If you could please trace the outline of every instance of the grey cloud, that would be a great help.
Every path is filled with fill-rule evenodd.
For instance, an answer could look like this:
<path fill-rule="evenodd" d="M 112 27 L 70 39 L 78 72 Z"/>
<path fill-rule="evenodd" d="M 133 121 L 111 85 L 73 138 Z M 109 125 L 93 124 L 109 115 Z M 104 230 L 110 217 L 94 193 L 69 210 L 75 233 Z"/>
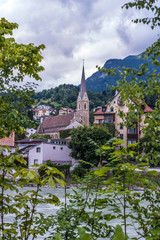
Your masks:
<path fill-rule="evenodd" d="M 133 19 L 136 11 L 130 11 L 122 10 L 121 5 L 128 0 L 119 1 L 121 0 L 47 0 L 29 0 L 25 1 L 19 0 L 15 0 L 9 1 L 5 0 L 0 6 L 0 11 L 3 11 L 5 16 L 10 21 L 17 22 L 19 25 L 19 30 L 15 32 L 16 39 L 17 41 L 26 43 L 33 42 L 36 44 L 44 43 L 47 47 L 43 53 L 44 59 L 43 63 L 46 70 L 41 74 L 43 78 L 43 83 L 40 83 L 40 89 L 58 85 L 61 83 L 73 83 L 78 85 L 80 82 L 82 59 L 85 58 L 88 65 L 88 69 L 86 68 L 91 74 L 91 70 L 95 71 L 95 65 L 103 65 L 107 58 L 117 57 L 118 58 L 124 57 L 131 54 L 137 54 L 140 52 L 155 39 L 156 34 L 151 35 L 147 28 L 136 26 L 138 27 L 134 28 L 129 20 L 132 12 Z M 11 4 L 7 10 L 7 3 Z"/>

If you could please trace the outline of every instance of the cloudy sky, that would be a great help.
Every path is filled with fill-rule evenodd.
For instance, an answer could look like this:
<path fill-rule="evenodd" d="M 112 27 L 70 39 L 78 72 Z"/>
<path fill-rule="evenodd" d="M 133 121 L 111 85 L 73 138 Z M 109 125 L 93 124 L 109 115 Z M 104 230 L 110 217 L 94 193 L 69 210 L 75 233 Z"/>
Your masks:
<path fill-rule="evenodd" d="M 43 53 L 44 59 L 42 63 L 46 70 L 40 76 L 44 79 L 39 85 L 38 90 L 47 89 L 57 86 L 64 83 L 78 85 L 80 84 L 82 64 L 82 60 L 85 59 L 85 66 L 86 78 L 90 76 L 97 70 L 95 65 L 103 66 L 106 60 L 113 58 L 123 58 L 129 55 L 133 55 L 141 53 L 148 46 L 157 39 L 158 29 L 153 31 L 148 26 L 132 24 L 131 19 L 143 16 L 144 12 L 137 12 L 134 10 L 129 10 L 121 9 L 121 6 L 128 0 L 0 0 L 0 9 L 1 17 L 5 17 L 9 21 L 19 23 L 19 29 L 14 32 L 14 36 L 18 42 L 21 42 L 26 44 L 31 42 L 37 45 L 44 43 L 46 47 Z"/>

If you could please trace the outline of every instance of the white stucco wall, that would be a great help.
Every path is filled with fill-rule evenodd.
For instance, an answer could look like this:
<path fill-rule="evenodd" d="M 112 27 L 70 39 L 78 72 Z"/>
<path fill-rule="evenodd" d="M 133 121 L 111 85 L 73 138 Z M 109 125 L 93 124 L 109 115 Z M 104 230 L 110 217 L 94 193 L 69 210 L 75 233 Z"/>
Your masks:
<path fill-rule="evenodd" d="M 35 158 L 36 159 L 38 160 L 38 164 L 41 164 L 48 160 L 52 160 L 50 161 L 61 163 L 61 164 L 68 163 L 74 164 L 75 161 L 70 155 L 71 150 L 69 149 L 67 145 L 58 144 L 48 143 L 41 143 L 40 145 L 36 146 L 29 150 L 28 159 L 28 165 L 29 169 L 34 163 Z M 40 152 L 36 152 L 37 148 L 40 148 Z"/>

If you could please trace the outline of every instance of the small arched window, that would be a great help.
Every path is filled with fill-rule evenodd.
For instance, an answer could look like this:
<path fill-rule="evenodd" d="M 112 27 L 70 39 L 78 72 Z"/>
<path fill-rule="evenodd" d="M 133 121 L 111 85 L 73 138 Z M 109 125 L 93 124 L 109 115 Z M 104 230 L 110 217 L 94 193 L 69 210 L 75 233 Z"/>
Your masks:
<path fill-rule="evenodd" d="M 86 102 L 84 105 L 84 109 L 86 110 L 87 109 Z"/>
<path fill-rule="evenodd" d="M 80 108 L 80 103 L 79 105 L 79 110 Z"/>

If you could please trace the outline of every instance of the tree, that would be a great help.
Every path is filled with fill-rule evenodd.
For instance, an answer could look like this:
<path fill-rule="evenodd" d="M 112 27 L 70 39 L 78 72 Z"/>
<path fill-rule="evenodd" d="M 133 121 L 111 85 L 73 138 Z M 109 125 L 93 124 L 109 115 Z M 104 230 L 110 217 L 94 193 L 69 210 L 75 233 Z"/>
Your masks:
<path fill-rule="evenodd" d="M 116 88 L 120 93 L 120 97 L 126 104 L 130 112 L 123 119 L 126 126 L 130 126 L 137 122 L 140 129 L 142 125 L 143 127 L 142 131 L 144 135 L 146 135 L 145 139 L 141 143 L 141 147 L 144 149 L 150 149 L 150 151 L 143 156 L 143 160 L 150 161 L 150 159 L 155 162 L 159 161 L 159 154 L 160 140 L 159 136 L 160 108 L 160 74 L 159 70 L 160 64 L 159 60 L 160 58 L 160 38 L 157 37 L 157 41 L 147 48 L 141 57 L 145 59 L 149 59 L 148 63 L 139 66 L 139 69 L 131 68 L 125 68 L 124 66 L 122 71 L 117 71 L 109 69 L 103 69 L 101 70 L 109 74 L 115 74 L 118 72 L 120 80 Z M 140 10 L 144 9 L 149 11 L 154 14 L 150 17 L 145 17 L 141 19 L 135 19 L 134 22 L 137 23 L 141 23 L 150 25 L 152 29 L 160 25 L 160 9 L 158 4 L 156 0 L 135 0 L 125 4 L 123 7 L 127 9 L 130 8 L 135 8 Z M 155 103 L 155 107 L 152 113 L 146 113 L 144 122 L 142 118 L 143 113 L 142 108 L 146 105 L 146 101 L 148 96 L 156 96 Z M 153 71 L 151 67 L 155 65 L 157 69 Z M 132 81 L 127 81 L 128 77 Z M 128 99 L 134 100 L 129 102 Z"/>
<path fill-rule="evenodd" d="M 120 82 L 116 88 L 120 93 L 120 97 L 126 104 L 130 112 L 124 118 L 124 122 L 126 126 L 129 126 L 136 122 L 141 126 L 143 124 L 143 132 L 145 136 L 141 142 L 141 146 L 145 151 L 143 155 L 134 152 L 134 158 L 139 162 L 143 161 L 150 162 L 151 159 L 153 164 L 159 162 L 159 158 L 160 140 L 159 136 L 160 128 L 160 74 L 158 70 L 160 64 L 159 60 L 160 54 L 160 37 L 157 41 L 147 48 L 142 57 L 150 60 L 149 63 L 139 66 L 139 70 L 132 68 L 125 68 L 124 66 L 122 71 L 107 69 L 101 69 L 106 73 L 111 74 L 115 74 L 118 72 L 120 78 Z M 159 239 L 159 208 L 157 208 L 157 204 L 159 204 L 159 196 L 156 190 L 149 186 L 149 183 L 154 184 L 158 187 L 159 185 L 159 174 L 156 172 L 151 172 L 147 173 L 147 177 L 144 181 L 140 180 L 140 182 L 144 188 L 147 187 L 142 194 L 135 193 L 130 197 L 125 190 L 129 185 L 128 181 L 133 185 L 133 178 L 135 171 L 134 169 L 136 165 L 133 168 L 129 163 L 119 166 L 118 170 L 121 171 L 122 175 L 117 172 L 116 180 L 118 180 L 122 176 L 122 181 L 124 178 L 124 184 L 118 185 L 116 181 L 116 187 L 126 186 L 121 193 L 119 192 L 118 198 L 123 198 L 123 207 L 126 206 L 126 200 L 131 207 L 130 210 L 130 215 L 132 219 L 132 222 L 136 222 L 134 226 L 135 228 L 137 221 L 140 225 L 136 231 L 140 238 L 151 239 Z M 139 23 L 150 24 L 152 29 L 160 25 L 160 8 L 156 0 L 135 0 L 124 5 L 126 9 L 134 7 L 137 9 L 145 9 L 150 11 L 153 13 L 153 17 L 147 17 L 140 19 L 135 19 L 134 22 Z M 143 123 L 142 117 L 143 114 L 142 107 L 146 105 L 146 100 L 148 95 L 156 95 L 155 106 L 151 114 L 147 113 Z M 120 152 L 114 153 L 120 161 L 122 160 Z M 157 71 L 152 71 L 153 64 L 157 67 Z M 142 201 L 146 201 L 146 207 L 141 206 Z M 126 173 L 130 172 L 133 171 L 132 175 L 126 177 Z M 102 168 L 100 174 L 105 172 Z M 129 77 L 131 81 L 126 81 Z M 107 183 L 111 183 L 110 179 Z M 127 219 L 125 215 L 123 219 Z M 136 184 L 137 179 L 136 177 L 135 182 Z M 126 156 L 124 160 L 127 160 Z M 139 78 L 141 78 L 139 82 Z M 126 229 L 125 234 L 126 236 Z"/>
<path fill-rule="evenodd" d="M 32 139 L 50 139 L 50 135 L 46 134 L 42 134 L 34 133 L 35 134 L 31 134 L 29 138 Z"/>
<path fill-rule="evenodd" d="M 97 163 L 99 162 L 99 158 L 96 154 L 97 145 L 98 146 L 105 144 L 109 139 L 113 137 L 115 132 L 111 132 L 109 127 L 105 126 L 107 125 L 103 125 L 101 126 L 93 126 L 87 127 L 89 126 L 80 127 L 76 129 L 73 129 L 71 133 L 71 139 L 68 144 L 69 148 L 73 151 L 71 151 L 71 156 L 76 159 L 79 160 L 81 160 L 93 163 Z"/>
<path fill-rule="evenodd" d="M 33 240 L 39 234 L 43 235 L 45 231 L 45 228 L 35 224 L 35 216 L 39 217 L 43 215 L 37 213 L 36 208 L 37 204 L 44 202 L 57 203 L 59 201 L 55 195 L 45 200 L 39 195 L 40 187 L 47 183 L 52 187 L 56 186 L 55 182 L 62 184 L 64 186 L 63 181 L 58 179 L 53 175 L 57 174 L 65 177 L 55 168 L 51 168 L 43 165 L 46 175 L 42 182 L 39 174 L 32 170 L 28 170 L 27 168 L 23 168 L 22 165 L 26 165 L 26 161 L 19 155 L 17 151 L 15 153 L 8 156 L 3 156 L 6 149 L 10 152 L 10 148 L 6 146 L 0 146 L 0 173 L 1 171 L 0 180 L 0 239 L 22 239 L 27 240 L 32 236 Z M 3 18 L 0 21 L 0 138 L 8 137 L 13 132 L 19 134 L 23 132 L 23 126 L 28 123 L 28 119 L 24 111 L 24 105 L 30 105 L 34 101 L 31 99 L 31 95 L 34 91 L 36 84 L 31 82 L 23 84 L 24 78 L 27 76 L 36 80 L 41 80 L 41 79 L 38 73 L 44 69 L 40 64 L 42 60 L 41 50 L 44 50 L 44 45 L 36 46 L 31 43 L 27 45 L 17 43 L 13 37 L 11 37 L 14 29 L 18 28 L 18 24 L 9 22 Z M 23 194 L 19 193 L 19 188 L 30 182 L 30 181 L 36 185 L 36 190 L 29 191 L 24 191 Z M 7 194 L 6 190 L 15 191 L 16 195 L 13 197 L 9 194 Z M 14 219 L 6 221 L 6 215 L 12 214 L 13 218 Z M 21 178 L 21 182 L 17 182 L 17 177 Z"/>
<path fill-rule="evenodd" d="M 1 18 L 0 23 L 0 107 L 0 138 L 7 136 L 9 136 L 12 131 L 18 132 L 22 132 L 22 126 L 29 121 L 25 114 L 21 114 L 25 105 L 29 105 L 33 103 L 33 99 L 31 99 L 31 94 L 33 94 L 36 84 L 31 82 L 22 84 L 25 77 L 27 76 L 36 80 L 41 80 L 39 73 L 45 69 L 39 64 L 41 63 L 43 56 L 42 58 L 41 51 L 46 47 L 43 45 L 35 46 L 31 43 L 27 45 L 21 43 L 17 43 L 13 37 L 11 37 L 14 29 L 18 28 L 18 24 L 8 22 L 5 18 Z"/>

